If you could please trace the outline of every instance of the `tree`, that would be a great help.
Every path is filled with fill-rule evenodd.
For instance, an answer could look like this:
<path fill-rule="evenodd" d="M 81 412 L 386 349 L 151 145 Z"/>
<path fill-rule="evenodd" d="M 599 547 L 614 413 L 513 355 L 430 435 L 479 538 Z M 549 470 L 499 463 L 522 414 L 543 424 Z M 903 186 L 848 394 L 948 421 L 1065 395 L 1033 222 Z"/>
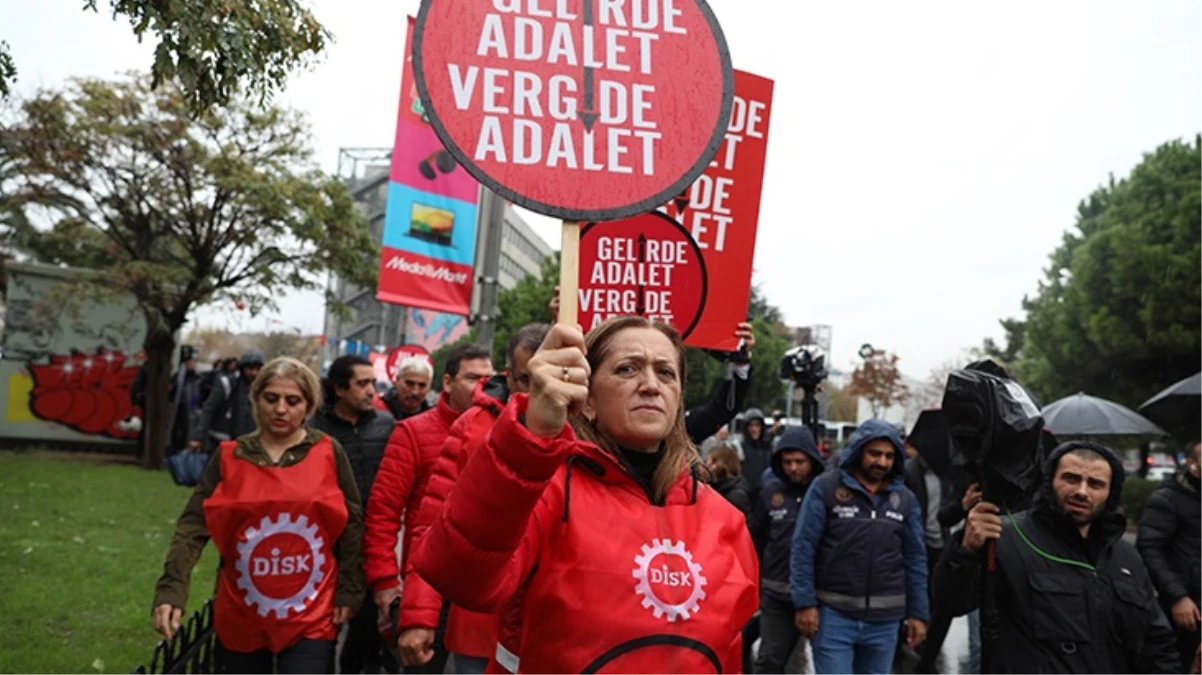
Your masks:
<path fill-rule="evenodd" d="M 230 2 L 226 0 L 190 0 L 186 2 L 165 2 L 157 0 L 110 0 L 113 20 L 126 16 L 140 42 L 147 32 L 159 37 L 151 70 L 153 87 L 163 83 L 177 83 L 182 99 L 196 112 L 229 104 L 240 90 L 264 99 L 283 86 L 290 71 L 310 65 L 332 36 L 306 8 L 302 0 L 258 0 L 254 2 Z M 6 98 L 16 77 L 16 69 L 6 43 L 0 41 L 0 98 Z M 85 0 L 84 8 L 97 11 L 98 0 Z"/>
<path fill-rule="evenodd" d="M 1172 141 L 1147 154 L 1128 178 L 1099 188 L 1078 206 L 1076 226 L 1063 236 L 1034 298 L 1024 298 L 1025 322 L 1013 322 L 1023 330 L 1016 351 L 1024 381 L 1046 403 L 1081 390 L 1135 407 L 1162 388 L 1202 369 L 1202 269 L 1199 264 L 1202 246 L 1202 135 L 1192 142 Z"/>
<path fill-rule="evenodd" d="M 749 308 L 757 343 L 752 355 L 752 378 L 744 407 L 777 408 L 785 394 L 786 386 L 779 378 L 780 361 L 790 346 L 790 333 L 780 320 L 781 314 L 778 308 L 768 303 L 757 288 L 753 288 Z M 713 358 L 703 350 L 689 347 L 686 351 L 686 360 L 688 377 L 685 390 L 685 406 L 692 407 L 709 401 L 714 388 L 724 375 L 724 364 Z"/>
<path fill-rule="evenodd" d="M 754 285 L 751 290 L 748 312 L 750 318 L 760 318 L 771 324 L 784 326 L 783 316 L 779 308 L 769 303 L 758 285 Z"/>
<path fill-rule="evenodd" d="M 980 347 L 970 351 L 975 360 L 989 359 L 1006 369 L 1009 375 L 1016 380 L 1021 380 L 1021 363 L 1025 338 L 1026 322 L 1020 319 L 1008 318 L 999 321 L 1005 335 L 1005 345 L 999 345 L 991 338 L 986 337 Z"/>
<path fill-rule="evenodd" d="M 498 311 L 497 322 L 490 348 L 494 358 L 494 364 L 499 369 L 505 367 L 504 356 L 510 340 L 525 325 L 536 322 L 550 323 L 552 318 L 549 306 L 560 277 L 560 264 L 558 256 L 549 256 L 544 260 L 539 276 L 529 275 L 522 278 L 513 288 L 501 290 L 498 295 Z"/>
<path fill-rule="evenodd" d="M 6 41 L 0 40 L 0 99 L 9 97 L 11 85 L 16 79 L 16 70 L 15 65 L 9 52 L 9 46 Z"/>
<path fill-rule="evenodd" d="M 275 306 L 274 297 L 288 289 L 322 289 L 321 274 L 329 270 L 359 285 L 373 285 L 378 252 L 344 184 L 312 167 L 308 128 L 296 113 L 238 98 L 228 107 L 192 116 L 183 95 L 173 87 L 152 88 L 147 77 L 114 82 L 75 80 L 63 91 L 44 91 L 23 102 L 0 129 L 0 216 L 5 244 L 43 261 L 100 270 L 99 282 L 79 281 L 80 293 L 129 292 L 135 297 L 147 321 L 146 353 L 149 381 L 145 466 L 153 468 L 161 465 L 167 378 L 176 335 L 192 310 L 211 301 L 240 302 L 254 311 Z"/>
<path fill-rule="evenodd" d="M 852 395 L 864 397 L 870 404 L 874 418 L 879 418 L 889 407 L 906 402 L 910 395 L 908 388 L 902 381 L 902 375 L 897 365 L 900 359 L 896 354 L 890 354 L 880 349 L 871 349 L 871 353 L 858 365 L 853 373 L 851 382 L 846 391 Z"/>
<path fill-rule="evenodd" d="M 825 415 L 827 419 L 835 421 L 856 421 L 858 414 L 858 401 L 856 397 L 848 392 L 846 388 L 841 388 L 832 383 L 826 383 L 824 388 L 828 403 Z"/>
<path fill-rule="evenodd" d="M 919 413 L 923 410 L 940 408 L 948 379 L 952 372 L 963 368 L 972 361 L 981 357 L 974 357 L 981 350 L 968 350 L 956 358 L 946 360 L 931 369 L 926 380 L 911 393 L 910 400 Z M 992 343 L 987 339 L 986 343 Z"/>

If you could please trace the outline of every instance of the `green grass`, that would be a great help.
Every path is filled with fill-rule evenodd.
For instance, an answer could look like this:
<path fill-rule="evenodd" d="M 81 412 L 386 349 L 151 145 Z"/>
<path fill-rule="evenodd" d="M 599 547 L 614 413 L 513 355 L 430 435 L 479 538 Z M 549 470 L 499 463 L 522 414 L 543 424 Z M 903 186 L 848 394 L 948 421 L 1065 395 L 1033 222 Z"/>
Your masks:
<path fill-rule="evenodd" d="M 131 466 L 61 454 L 0 452 L 0 672 L 130 672 L 137 664 L 148 664 L 158 638 L 149 621 L 154 586 L 177 518 L 192 490 L 175 486 L 166 472 L 150 472 Z M 210 544 L 195 571 L 188 612 L 199 607 L 212 591 L 218 554 Z"/>

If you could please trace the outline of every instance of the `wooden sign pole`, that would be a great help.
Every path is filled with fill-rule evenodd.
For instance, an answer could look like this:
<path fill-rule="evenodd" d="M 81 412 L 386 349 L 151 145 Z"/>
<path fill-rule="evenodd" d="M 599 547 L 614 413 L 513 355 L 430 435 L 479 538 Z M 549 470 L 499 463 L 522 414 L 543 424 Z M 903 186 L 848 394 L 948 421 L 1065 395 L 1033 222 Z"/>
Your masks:
<path fill-rule="evenodd" d="M 559 287 L 559 302 L 558 323 L 575 327 L 578 322 L 578 282 L 580 231 L 580 223 L 564 220 L 562 225 L 561 264 Z"/>

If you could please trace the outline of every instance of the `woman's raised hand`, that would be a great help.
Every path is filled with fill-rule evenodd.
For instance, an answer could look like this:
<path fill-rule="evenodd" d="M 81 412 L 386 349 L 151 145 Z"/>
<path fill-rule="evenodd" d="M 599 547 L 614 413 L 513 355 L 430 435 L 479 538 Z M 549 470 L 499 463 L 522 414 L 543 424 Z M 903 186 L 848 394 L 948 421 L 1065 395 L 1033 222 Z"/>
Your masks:
<path fill-rule="evenodd" d="M 586 405 L 591 370 L 585 355 L 585 341 L 581 328 L 557 324 L 549 332 L 539 349 L 531 359 L 528 366 L 531 376 L 531 391 L 526 416 L 526 425 L 536 436 L 551 437 L 560 434 L 570 415 L 578 413 Z"/>

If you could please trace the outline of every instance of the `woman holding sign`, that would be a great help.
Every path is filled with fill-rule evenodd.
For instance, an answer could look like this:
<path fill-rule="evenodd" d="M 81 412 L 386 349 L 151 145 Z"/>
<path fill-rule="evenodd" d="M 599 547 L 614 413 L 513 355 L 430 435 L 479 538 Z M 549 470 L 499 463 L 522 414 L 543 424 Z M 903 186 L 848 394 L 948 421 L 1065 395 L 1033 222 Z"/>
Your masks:
<path fill-rule="evenodd" d="M 741 662 L 741 629 L 758 607 L 758 562 L 742 515 L 698 477 L 699 459 L 685 429 L 682 394 L 685 372 L 684 348 L 674 328 L 629 316 L 610 319 L 584 337 L 578 329 L 556 325 L 530 362 L 531 394 L 512 398 L 483 448 L 472 457 L 414 558 L 417 571 L 454 604 L 481 611 L 498 609 L 517 592 L 524 593 L 519 670 L 532 672 L 738 672 Z"/>

